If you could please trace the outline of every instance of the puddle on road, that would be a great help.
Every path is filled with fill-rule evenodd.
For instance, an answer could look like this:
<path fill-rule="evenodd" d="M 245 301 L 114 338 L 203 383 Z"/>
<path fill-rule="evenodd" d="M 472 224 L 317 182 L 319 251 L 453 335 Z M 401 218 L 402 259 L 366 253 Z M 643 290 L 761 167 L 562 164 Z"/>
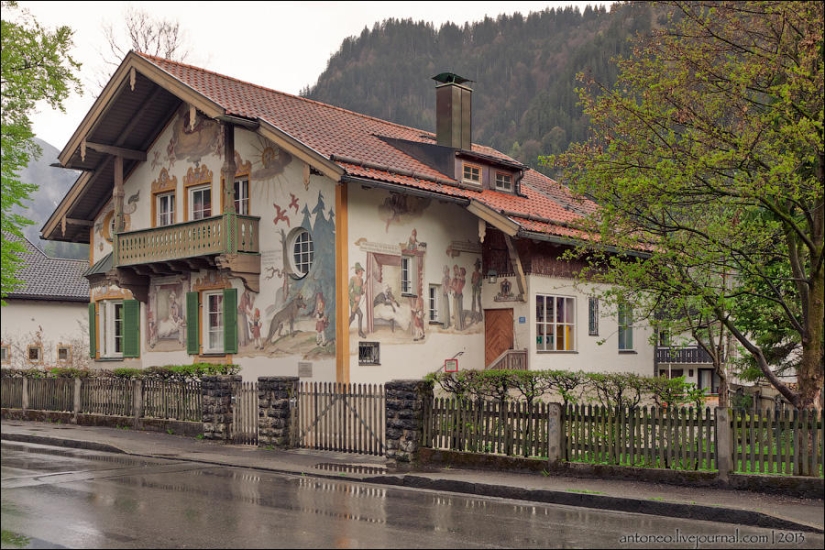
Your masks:
<path fill-rule="evenodd" d="M 386 466 L 371 466 L 347 464 L 322 463 L 314 465 L 315 470 L 316 469 L 328 471 L 349 473 L 358 474 L 365 474 L 382 475 L 387 473 L 387 469 Z"/>

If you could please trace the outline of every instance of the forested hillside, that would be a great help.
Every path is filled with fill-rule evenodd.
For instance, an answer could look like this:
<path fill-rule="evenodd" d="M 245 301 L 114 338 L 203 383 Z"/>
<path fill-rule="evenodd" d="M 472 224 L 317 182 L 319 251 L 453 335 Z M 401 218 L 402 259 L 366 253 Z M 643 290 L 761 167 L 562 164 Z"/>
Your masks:
<path fill-rule="evenodd" d="M 80 259 L 88 259 L 88 245 L 76 243 L 66 243 L 54 241 L 45 241 L 40 239 L 40 230 L 78 177 L 78 172 L 51 166 L 52 163 L 56 163 L 59 152 L 55 147 L 36 137 L 35 143 L 41 147 L 42 153 L 38 159 L 31 159 L 27 167 L 20 172 L 20 181 L 37 185 L 38 189 L 32 193 L 29 200 L 24 202 L 25 208 L 15 207 L 11 211 L 21 214 L 35 223 L 22 229 L 24 236 L 36 246 L 52 257 Z"/>
<path fill-rule="evenodd" d="M 473 80 L 473 141 L 496 148 L 539 170 L 538 156 L 564 151 L 570 142 L 584 141 L 588 126 L 578 105 L 576 74 L 588 70 L 601 82 L 613 83 L 618 69 L 611 61 L 614 56 L 630 54 L 630 37 L 649 31 L 654 24 L 664 20 L 655 3 L 636 2 L 614 4 L 609 12 L 603 7 L 587 7 L 583 12 L 570 7 L 523 14 L 503 15 L 459 27 L 449 22 L 437 29 L 430 23 L 392 19 L 383 21 L 344 41 L 314 86 L 301 91 L 303 96 L 427 131 L 435 131 L 435 83 L 431 78 L 438 73 L 449 71 Z"/>

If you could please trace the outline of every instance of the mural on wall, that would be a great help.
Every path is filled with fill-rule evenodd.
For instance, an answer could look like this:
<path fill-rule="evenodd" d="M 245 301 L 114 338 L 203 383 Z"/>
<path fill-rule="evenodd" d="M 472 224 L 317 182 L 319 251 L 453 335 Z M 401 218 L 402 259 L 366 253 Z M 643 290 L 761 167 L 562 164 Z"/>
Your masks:
<path fill-rule="evenodd" d="M 420 218 L 424 211 L 430 205 L 430 199 L 395 193 L 391 192 L 387 198 L 378 206 L 379 218 L 385 222 L 385 232 L 388 232 L 390 225 L 394 223 L 401 224 L 407 224 Z"/>
<path fill-rule="evenodd" d="M 95 224 L 95 231 L 98 236 L 98 248 L 101 253 L 104 249 L 104 241 L 111 244 L 113 240 L 114 230 L 114 202 L 110 201 L 108 205 L 104 208 Z M 140 198 L 140 189 L 125 201 L 124 208 L 124 231 L 129 231 L 131 226 L 131 216 L 137 209 Z"/>
<path fill-rule="evenodd" d="M 259 294 L 252 312 L 252 318 L 259 314 L 260 345 L 254 348 L 271 356 L 301 355 L 304 359 L 335 356 L 335 291 L 334 284 L 335 262 L 334 237 L 334 210 L 327 207 L 323 194 L 319 190 L 314 206 L 290 192 L 287 199 L 273 201 L 274 214 L 272 221 L 281 242 L 281 254 L 266 255 L 262 261 L 263 282 L 280 279 L 282 284 L 273 287 L 271 292 Z M 305 231 L 312 243 L 312 261 L 308 272 L 302 277 L 296 275 L 290 259 L 295 252 L 295 237 Z M 300 212 L 302 217 L 299 224 L 297 216 Z M 254 341 L 255 335 L 251 332 L 250 336 Z"/>
<path fill-rule="evenodd" d="M 292 155 L 282 149 L 277 145 L 268 140 L 259 136 L 258 141 L 256 158 L 253 162 L 253 170 L 251 177 L 257 180 L 266 180 L 271 179 L 283 173 L 285 169 L 292 161 Z"/>
<path fill-rule="evenodd" d="M 156 281 L 150 289 L 149 300 L 146 306 L 147 328 L 147 344 L 153 351 L 177 351 L 185 348 L 186 340 L 185 295 L 189 290 L 186 278 L 165 278 Z"/>
<path fill-rule="evenodd" d="M 171 169 L 177 160 L 183 160 L 194 163 L 199 164 L 202 157 L 212 154 L 222 157 L 223 151 L 222 125 L 185 105 L 178 110 L 172 130 L 172 134 L 166 149 L 166 156 L 165 161 L 167 168 Z M 152 161 L 153 168 L 160 164 L 159 156 L 156 154 Z"/>

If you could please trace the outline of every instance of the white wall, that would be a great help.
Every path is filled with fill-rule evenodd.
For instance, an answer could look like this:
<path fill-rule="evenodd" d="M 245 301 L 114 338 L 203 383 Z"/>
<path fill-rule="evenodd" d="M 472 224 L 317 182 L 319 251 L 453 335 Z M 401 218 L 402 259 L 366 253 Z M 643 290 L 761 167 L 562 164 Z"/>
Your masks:
<path fill-rule="evenodd" d="M 26 368 L 60 366 L 84 367 L 88 364 L 89 351 L 88 322 L 88 304 L 71 302 L 54 302 L 6 299 L 7 305 L 2 308 L 2 318 L 0 325 L 3 346 L 9 346 L 10 363 L 4 363 L 3 367 Z M 41 345 L 43 360 L 40 364 L 28 361 L 28 345 Z M 71 346 L 71 361 L 58 363 L 57 356 L 57 346 Z"/>

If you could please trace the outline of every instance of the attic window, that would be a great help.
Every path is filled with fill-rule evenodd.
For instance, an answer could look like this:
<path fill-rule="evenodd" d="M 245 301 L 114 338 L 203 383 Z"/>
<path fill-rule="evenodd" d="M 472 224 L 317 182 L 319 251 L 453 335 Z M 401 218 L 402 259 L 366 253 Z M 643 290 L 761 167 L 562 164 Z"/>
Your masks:
<path fill-rule="evenodd" d="M 495 181 L 495 189 L 501 191 L 512 192 L 513 188 L 512 181 L 512 176 L 509 174 L 500 172 L 496 172 Z"/>
<path fill-rule="evenodd" d="M 465 183 L 469 183 L 477 185 L 481 185 L 481 168 L 480 166 L 467 163 L 463 163 L 463 180 Z"/>

